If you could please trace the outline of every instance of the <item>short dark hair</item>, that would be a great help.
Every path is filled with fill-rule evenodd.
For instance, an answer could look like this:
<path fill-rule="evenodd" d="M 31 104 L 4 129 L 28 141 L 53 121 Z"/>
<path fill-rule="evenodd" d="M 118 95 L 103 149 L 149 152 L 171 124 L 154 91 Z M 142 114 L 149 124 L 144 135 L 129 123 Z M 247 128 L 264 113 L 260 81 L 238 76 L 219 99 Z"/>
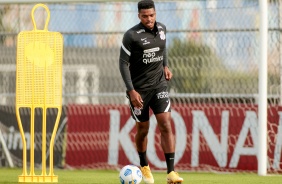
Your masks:
<path fill-rule="evenodd" d="M 138 11 L 140 11 L 142 9 L 147 9 L 154 8 L 155 9 L 154 1 L 152 0 L 142 0 L 138 2 Z"/>

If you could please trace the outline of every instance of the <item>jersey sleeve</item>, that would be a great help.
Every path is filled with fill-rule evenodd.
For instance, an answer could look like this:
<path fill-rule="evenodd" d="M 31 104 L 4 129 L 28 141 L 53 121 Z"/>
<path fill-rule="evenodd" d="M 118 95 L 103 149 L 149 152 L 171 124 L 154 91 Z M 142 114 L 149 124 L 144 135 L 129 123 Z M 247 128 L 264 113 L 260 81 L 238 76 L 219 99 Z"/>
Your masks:
<path fill-rule="evenodd" d="M 130 33 L 129 31 L 124 34 L 121 46 L 120 53 L 120 60 L 122 60 L 129 63 L 130 58 L 131 54 L 132 43 L 133 41 L 131 37 Z"/>
<path fill-rule="evenodd" d="M 163 53 L 163 64 L 164 68 L 166 66 L 168 66 L 168 58 L 167 53 L 166 42 L 165 45 Z M 163 24 L 163 26 L 165 30 L 165 35 L 166 33 L 166 28 Z"/>
<path fill-rule="evenodd" d="M 127 91 L 130 91 L 134 89 L 132 82 L 130 73 L 129 68 L 129 63 L 127 63 L 124 61 L 120 59 L 119 62 L 119 67 L 121 75 L 126 87 Z"/>
<path fill-rule="evenodd" d="M 168 66 L 168 60 L 167 55 L 167 51 L 166 47 L 164 47 L 163 58 L 163 64 L 164 68 L 166 66 Z"/>
<path fill-rule="evenodd" d="M 120 72 L 123 80 L 125 84 L 127 90 L 129 91 L 134 89 L 133 84 L 131 78 L 129 67 L 130 63 L 131 49 L 132 40 L 130 36 L 129 32 L 126 32 L 123 38 L 122 43 L 120 50 L 119 65 Z"/>

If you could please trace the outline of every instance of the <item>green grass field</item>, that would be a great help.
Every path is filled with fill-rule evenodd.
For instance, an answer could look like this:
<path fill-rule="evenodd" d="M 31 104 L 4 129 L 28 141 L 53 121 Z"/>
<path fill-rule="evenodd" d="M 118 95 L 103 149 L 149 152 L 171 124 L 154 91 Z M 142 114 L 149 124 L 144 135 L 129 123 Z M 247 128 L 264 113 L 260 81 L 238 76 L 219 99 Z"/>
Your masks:
<path fill-rule="evenodd" d="M 183 184 L 282 184 L 282 175 L 259 176 L 256 174 L 248 174 L 244 173 L 236 174 L 232 174 L 204 173 L 196 173 L 184 172 L 179 174 L 184 178 Z M 119 172 L 111 170 L 55 170 L 55 174 L 58 175 L 59 183 L 70 184 L 119 184 L 119 180 L 118 178 Z M 21 173 L 21 169 L 0 168 L 0 184 L 11 184 L 18 183 L 18 177 Z M 155 184 L 166 184 L 166 172 L 153 172 L 155 180 Z"/>

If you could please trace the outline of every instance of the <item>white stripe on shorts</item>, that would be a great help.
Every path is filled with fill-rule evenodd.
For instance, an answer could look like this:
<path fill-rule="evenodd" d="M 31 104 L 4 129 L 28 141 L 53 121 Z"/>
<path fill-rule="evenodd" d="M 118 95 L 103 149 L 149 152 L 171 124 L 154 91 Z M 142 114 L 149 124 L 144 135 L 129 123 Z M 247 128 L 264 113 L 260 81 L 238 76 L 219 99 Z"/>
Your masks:
<path fill-rule="evenodd" d="M 131 104 L 129 104 L 131 111 L 134 117 L 136 122 L 141 122 L 136 116 L 132 107 Z"/>
<path fill-rule="evenodd" d="M 170 101 L 169 99 L 168 106 L 166 108 L 164 112 L 168 112 L 168 111 L 170 107 Z"/>

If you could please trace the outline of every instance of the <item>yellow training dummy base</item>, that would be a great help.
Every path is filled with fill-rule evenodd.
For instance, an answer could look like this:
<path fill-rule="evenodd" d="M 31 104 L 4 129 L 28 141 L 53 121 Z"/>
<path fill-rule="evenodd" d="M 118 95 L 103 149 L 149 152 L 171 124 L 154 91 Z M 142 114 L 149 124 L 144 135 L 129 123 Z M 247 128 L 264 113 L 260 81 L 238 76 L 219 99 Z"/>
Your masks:
<path fill-rule="evenodd" d="M 18 34 L 17 47 L 16 81 L 16 115 L 23 144 L 23 170 L 18 179 L 19 182 L 58 182 L 58 176 L 54 175 L 53 164 L 53 152 L 54 142 L 62 110 L 62 71 L 63 49 L 63 36 L 58 32 L 49 32 L 47 29 L 50 18 L 50 12 L 47 6 L 43 4 L 38 4 L 33 7 L 31 13 L 34 29 L 31 31 L 23 31 Z M 35 125 L 35 111 L 36 107 L 42 109 L 42 170 L 41 175 L 35 175 L 34 154 L 34 139 L 35 133 L 34 129 Z M 58 110 L 56 119 L 52 133 L 49 146 L 50 152 L 49 159 L 49 172 L 47 175 L 46 162 L 46 147 L 47 143 L 46 139 L 47 109 L 50 108 L 54 108 Z M 21 120 L 20 113 L 20 108 L 26 108 L 30 109 L 30 156 L 29 163 L 30 167 L 28 173 L 27 166 L 27 143 L 25 138 L 25 134 Z M 34 18 L 34 10 L 39 7 L 44 8 L 47 13 L 47 17 L 44 28 L 43 30 L 38 30 Z"/>

